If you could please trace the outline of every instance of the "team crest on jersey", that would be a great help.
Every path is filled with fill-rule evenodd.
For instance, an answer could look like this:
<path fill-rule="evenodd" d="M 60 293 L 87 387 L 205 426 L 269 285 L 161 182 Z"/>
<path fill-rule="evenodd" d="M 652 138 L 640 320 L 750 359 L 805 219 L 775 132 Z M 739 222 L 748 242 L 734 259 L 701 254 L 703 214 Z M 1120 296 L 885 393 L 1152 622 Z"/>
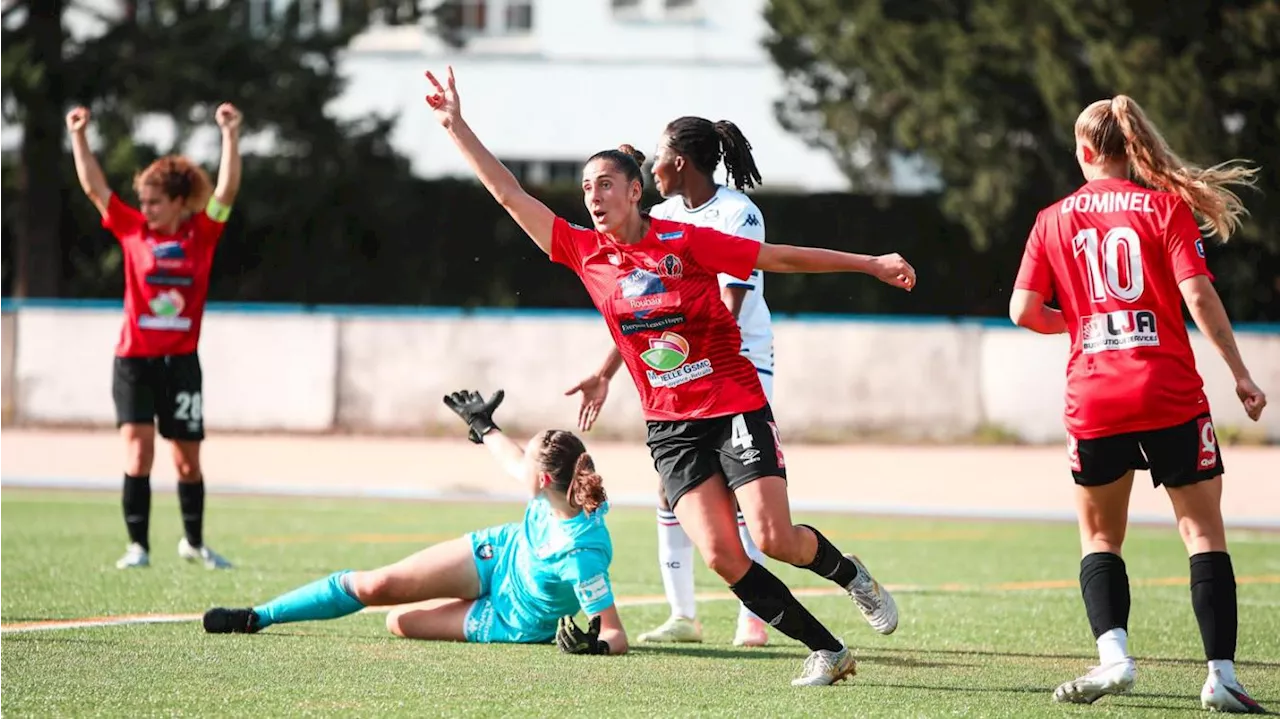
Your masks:
<path fill-rule="evenodd" d="M 477 557 L 482 560 L 491 560 L 494 556 L 494 549 L 492 543 L 485 542 L 478 546 L 475 551 Z"/>
<path fill-rule="evenodd" d="M 658 261 L 657 266 L 657 272 L 660 277 L 678 279 L 683 276 L 683 264 L 680 258 L 673 254 L 667 254 Z"/>

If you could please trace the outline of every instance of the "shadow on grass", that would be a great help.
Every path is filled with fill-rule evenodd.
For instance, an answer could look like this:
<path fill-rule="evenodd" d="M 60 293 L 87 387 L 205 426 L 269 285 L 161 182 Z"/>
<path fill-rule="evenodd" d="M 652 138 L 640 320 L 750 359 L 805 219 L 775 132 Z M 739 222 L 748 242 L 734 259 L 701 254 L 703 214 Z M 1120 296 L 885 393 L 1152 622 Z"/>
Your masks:
<path fill-rule="evenodd" d="M 921 654 L 936 654 L 952 656 L 974 656 L 1001 657 L 1013 659 L 1056 659 L 1090 661 L 1097 662 L 1097 654 L 1008 652 L 986 650 L 934 649 L 915 647 L 898 648 L 894 647 L 893 652 Z M 1204 666 L 1204 660 L 1185 658 L 1139 656 L 1135 657 L 1139 664 L 1154 664 Z M 1239 663 L 1242 667 L 1252 667 L 1272 669 L 1280 669 L 1280 662 L 1252 661 L 1244 660 Z"/>

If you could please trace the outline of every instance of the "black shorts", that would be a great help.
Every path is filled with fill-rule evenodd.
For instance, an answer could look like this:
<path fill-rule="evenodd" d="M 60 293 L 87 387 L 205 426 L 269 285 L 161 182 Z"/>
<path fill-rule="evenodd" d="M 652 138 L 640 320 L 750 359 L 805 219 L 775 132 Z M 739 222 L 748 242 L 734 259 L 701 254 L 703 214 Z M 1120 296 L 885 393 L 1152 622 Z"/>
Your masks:
<path fill-rule="evenodd" d="M 1223 464 L 1210 415 L 1204 414 L 1185 423 L 1166 428 L 1087 439 L 1068 438 L 1068 454 L 1076 484 L 1083 486 L 1102 486 L 1114 482 L 1131 470 L 1150 470 L 1153 486 L 1180 487 L 1211 479 L 1224 473 Z"/>
<path fill-rule="evenodd" d="M 761 409 L 741 414 L 707 419 L 683 421 L 649 421 L 647 443 L 669 504 L 673 509 L 682 495 L 718 473 L 722 473 L 730 489 L 736 489 L 759 478 L 773 476 L 786 477 L 785 462 L 776 425 L 770 406 L 766 404 Z"/>
<path fill-rule="evenodd" d="M 202 391 L 202 372 L 198 355 L 193 353 L 149 358 L 116 357 L 114 361 L 113 394 L 118 426 L 128 423 L 157 423 L 160 435 L 168 440 L 199 441 L 204 439 Z"/>

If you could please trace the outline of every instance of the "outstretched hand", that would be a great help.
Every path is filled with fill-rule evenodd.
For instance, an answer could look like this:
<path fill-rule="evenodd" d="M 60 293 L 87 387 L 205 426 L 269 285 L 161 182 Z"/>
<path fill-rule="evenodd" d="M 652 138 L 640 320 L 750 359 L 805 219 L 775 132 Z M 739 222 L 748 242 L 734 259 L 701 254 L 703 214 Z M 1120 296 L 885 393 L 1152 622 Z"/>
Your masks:
<path fill-rule="evenodd" d="M 916 274 L 914 268 L 903 258 L 897 253 L 874 257 L 875 267 L 874 277 L 889 285 L 910 291 L 914 288 L 916 281 Z"/>
<path fill-rule="evenodd" d="M 579 429 L 585 432 L 592 428 L 608 395 L 610 380 L 594 373 L 565 392 L 566 397 L 579 392 L 582 392 L 578 424 Z"/>
<path fill-rule="evenodd" d="M 505 392 L 499 388 L 486 402 L 478 392 L 467 390 L 458 391 L 444 397 L 443 402 L 469 426 L 468 439 L 474 443 L 483 443 L 483 436 L 492 431 L 500 431 L 499 427 L 494 423 L 492 415 L 505 397 Z"/>
<path fill-rule="evenodd" d="M 447 87 L 443 86 L 431 71 L 426 71 L 426 77 L 434 88 L 434 93 L 427 95 L 425 99 L 428 105 L 433 109 L 436 119 L 444 128 L 448 129 L 456 122 L 461 120 L 460 100 L 457 92 L 456 83 L 452 66 L 447 67 Z"/>

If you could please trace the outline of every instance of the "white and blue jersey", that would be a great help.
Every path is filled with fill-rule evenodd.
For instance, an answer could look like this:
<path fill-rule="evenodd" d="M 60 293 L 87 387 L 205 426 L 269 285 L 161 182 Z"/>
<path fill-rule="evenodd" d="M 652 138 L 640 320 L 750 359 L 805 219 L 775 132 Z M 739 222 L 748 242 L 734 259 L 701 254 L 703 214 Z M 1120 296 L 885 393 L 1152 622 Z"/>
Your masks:
<path fill-rule="evenodd" d="M 582 512 L 570 519 L 556 518 L 546 498 L 539 496 L 528 503 L 523 522 L 498 526 L 470 533 L 473 557 L 480 579 L 480 595 L 466 616 L 465 629 L 467 641 L 537 643 L 553 640 L 559 618 L 582 610 L 587 615 L 598 614 L 614 604 L 609 575 L 612 552 L 611 539 L 603 518 L 608 511 L 607 502 L 593 513 Z"/>
<path fill-rule="evenodd" d="M 765 228 L 762 213 L 745 193 L 721 185 L 710 200 L 697 208 L 686 208 L 683 197 L 673 196 L 649 209 L 650 216 L 709 228 L 727 234 L 765 242 Z M 721 287 L 735 287 L 748 290 L 737 319 L 742 338 L 742 353 L 756 368 L 768 399 L 772 403 L 774 360 L 771 314 L 764 297 L 764 273 L 756 268 L 747 278 L 737 278 L 721 273 L 718 278 Z"/>

